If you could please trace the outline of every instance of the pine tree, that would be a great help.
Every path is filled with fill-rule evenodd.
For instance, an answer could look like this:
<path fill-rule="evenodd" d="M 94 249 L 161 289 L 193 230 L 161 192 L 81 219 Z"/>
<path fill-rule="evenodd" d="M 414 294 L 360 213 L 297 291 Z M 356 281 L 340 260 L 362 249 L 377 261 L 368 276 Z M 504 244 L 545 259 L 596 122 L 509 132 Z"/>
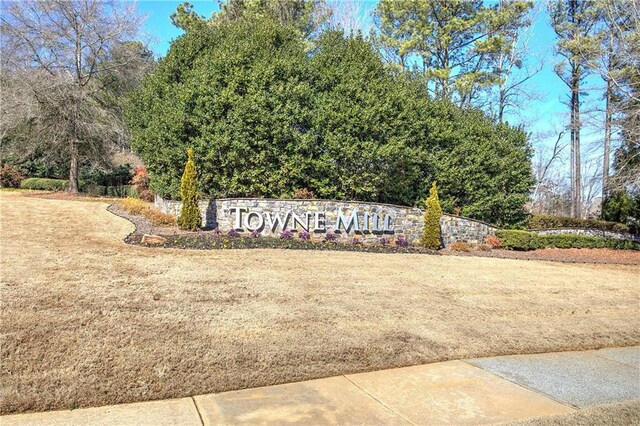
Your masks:
<path fill-rule="evenodd" d="M 429 196 L 426 201 L 426 209 L 424 215 L 424 229 L 422 239 L 422 243 L 426 248 L 435 250 L 441 247 L 440 219 L 442 215 L 442 210 L 440 206 L 436 184 L 434 181 L 429 192 Z"/>
<path fill-rule="evenodd" d="M 181 195 L 182 203 L 181 212 L 177 222 L 180 229 L 193 231 L 198 230 L 202 221 L 198 204 L 198 194 L 195 164 L 193 160 L 193 148 L 188 148 L 188 158 L 181 181 Z"/>

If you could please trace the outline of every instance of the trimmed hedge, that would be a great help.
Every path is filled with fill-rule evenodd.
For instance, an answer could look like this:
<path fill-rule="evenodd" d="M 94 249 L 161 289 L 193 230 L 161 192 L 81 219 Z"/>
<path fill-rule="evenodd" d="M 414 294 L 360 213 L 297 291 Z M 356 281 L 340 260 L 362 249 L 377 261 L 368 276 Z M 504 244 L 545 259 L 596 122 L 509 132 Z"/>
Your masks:
<path fill-rule="evenodd" d="M 125 197 L 132 196 L 136 197 L 138 195 L 136 190 L 132 185 L 106 186 L 91 184 L 85 185 L 80 181 L 80 186 L 81 192 L 93 196 L 106 196 L 123 198 Z M 20 188 L 34 190 L 57 191 L 65 191 L 68 187 L 68 180 L 61 179 L 39 178 L 29 178 L 23 180 L 20 184 Z"/>
<path fill-rule="evenodd" d="M 109 186 L 105 187 L 105 195 L 112 197 L 127 197 L 132 196 L 137 198 L 138 194 L 134 187 L 130 185 L 122 185 L 120 186 Z"/>
<path fill-rule="evenodd" d="M 575 218 L 549 215 L 531 215 L 528 220 L 527 225 L 528 228 L 534 230 L 542 230 L 564 228 L 597 229 L 597 230 L 620 233 L 629 233 L 630 231 L 629 227 L 625 224 L 600 220 Z"/>
<path fill-rule="evenodd" d="M 60 191 L 65 191 L 68 187 L 69 181 L 62 179 L 38 178 L 28 178 L 21 181 L 20 188 L 24 189 L 37 190 Z"/>
<path fill-rule="evenodd" d="M 526 231 L 504 230 L 500 230 L 495 233 L 501 240 L 501 244 L 503 248 L 514 250 L 532 250 L 546 248 L 600 248 L 640 250 L 640 243 L 635 242 L 628 240 L 619 240 L 617 239 L 565 234 L 559 235 L 540 235 Z"/>

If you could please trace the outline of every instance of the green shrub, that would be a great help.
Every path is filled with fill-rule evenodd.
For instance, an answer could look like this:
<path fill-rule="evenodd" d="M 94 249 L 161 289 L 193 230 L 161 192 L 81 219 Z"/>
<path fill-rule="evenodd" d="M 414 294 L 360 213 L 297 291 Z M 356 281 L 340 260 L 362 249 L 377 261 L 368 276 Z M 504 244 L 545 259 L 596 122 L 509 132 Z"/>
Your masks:
<path fill-rule="evenodd" d="M 107 187 L 100 185 L 93 184 L 90 184 L 86 185 L 81 188 L 81 192 L 93 196 L 102 196 L 106 195 Z"/>
<path fill-rule="evenodd" d="M 500 230 L 495 233 L 501 240 L 502 247 L 507 249 L 518 250 L 532 250 L 544 248 L 600 248 L 640 250 L 640 243 L 635 242 L 628 240 L 624 240 L 578 235 L 563 234 L 557 235 L 540 235 L 526 231 Z"/>
<path fill-rule="evenodd" d="M 188 158 L 181 181 L 181 195 L 182 205 L 180 215 L 178 219 L 178 225 L 181 229 L 194 231 L 199 229 L 202 221 L 198 204 L 198 197 L 197 180 L 195 164 L 193 160 L 193 148 L 188 148 Z"/>
<path fill-rule="evenodd" d="M 600 220 L 575 218 L 549 215 L 532 215 L 528 220 L 527 225 L 528 229 L 539 230 L 565 228 L 594 229 L 605 231 L 621 233 L 629 233 L 629 227 L 625 224 Z"/>
<path fill-rule="evenodd" d="M 625 191 L 616 191 L 605 198 L 602 207 L 602 219 L 610 221 L 614 221 L 620 223 L 624 223 L 628 225 L 631 233 L 640 234 L 640 192 L 632 193 Z"/>
<path fill-rule="evenodd" d="M 21 181 L 20 188 L 25 189 L 36 190 L 59 191 L 63 191 L 67 189 L 69 184 L 68 180 L 59 179 L 39 178 L 28 178 Z"/>
<path fill-rule="evenodd" d="M 120 185 L 118 186 L 110 186 L 106 187 L 106 195 L 112 197 L 120 197 L 137 196 L 137 192 L 136 192 L 134 187 L 130 185 Z"/>
<path fill-rule="evenodd" d="M 440 248 L 441 244 L 441 240 L 440 219 L 442 215 L 442 210 L 440 205 L 435 181 L 429 191 L 430 194 L 426 201 L 426 207 L 424 215 L 424 227 L 422 239 L 422 243 L 424 247 L 435 250 Z"/>

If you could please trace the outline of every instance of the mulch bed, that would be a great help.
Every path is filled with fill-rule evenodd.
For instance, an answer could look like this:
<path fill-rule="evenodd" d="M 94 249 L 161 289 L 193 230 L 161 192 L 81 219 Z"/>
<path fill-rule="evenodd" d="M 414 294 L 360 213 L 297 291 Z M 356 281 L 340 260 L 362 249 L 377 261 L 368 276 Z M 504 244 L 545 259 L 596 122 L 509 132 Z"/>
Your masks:
<path fill-rule="evenodd" d="M 160 235 L 166 239 L 166 243 L 153 247 L 160 247 L 190 249 L 231 249 L 270 248 L 308 250 L 330 250 L 372 252 L 379 253 L 413 253 L 437 255 L 468 256 L 528 260 L 534 260 L 571 263 L 618 264 L 636 265 L 640 264 L 640 252 L 632 250 L 590 249 L 564 249 L 550 248 L 531 251 L 517 251 L 498 249 L 489 251 L 473 250 L 469 252 L 461 252 L 445 249 L 436 252 L 417 247 L 399 247 L 391 244 L 386 246 L 358 245 L 346 243 L 324 242 L 309 242 L 296 238 L 292 240 L 282 240 L 275 238 L 230 237 L 224 234 L 217 234 L 215 230 L 201 230 L 196 232 L 182 231 L 174 227 L 161 227 L 152 225 L 146 218 L 130 214 L 115 203 L 108 206 L 108 211 L 130 221 L 136 226 L 136 230 L 125 238 L 125 242 L 137 245 L 152 246 L 141 242 L 144 234 Z"/>

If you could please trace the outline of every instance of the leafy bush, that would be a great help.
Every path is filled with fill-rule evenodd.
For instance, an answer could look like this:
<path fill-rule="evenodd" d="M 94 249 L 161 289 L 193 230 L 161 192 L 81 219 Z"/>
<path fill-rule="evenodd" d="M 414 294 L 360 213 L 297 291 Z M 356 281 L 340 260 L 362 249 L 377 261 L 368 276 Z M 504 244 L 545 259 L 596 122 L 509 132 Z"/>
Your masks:
<path fill-rule="evenodd" d="M 527 228 L 534 230 L 540 230 L 564 228 L 595 229 L 612 232 L 623 233 L 629 233 L 629 227 L 625 224 L 600 220 L 575 218 L 549 215 L 531 215 L 527 222 Z"/>
<path fill-rule="evenodd" d="M 236 229 L 232 229 L 228 232 L 228 236 L 231 237 L 235 238 L 240 237 L 240 232 Z"/>
<path fill-rule="evenodd" d="M 305 240 L 310 240 L 311 236 L 310 233 L 304 230 L 300 232 L 299 237 L 300 239 Z"/>
<path fill-rule="evenodd" d="M 194 231 L 200 228 L 202 221 L 198 204 L 198 195 L 196 171 L 195 164 L 193 158 L 194 153 L 192 147 L 187 150 L 188 156 L 181 182 L 181 195 L 182 205 L 180 215 L 178 219 L 178 224 L 181 229 Z"/>
<path fill-rule="evenodd" d="M 135 189 L 137 193 L 140 198 L 146 201 L 153 201 L 154 197 L 153 193 L 149 187 L 150 182 L 146 167 L 144 166 L 138 166 L 135 170 L 134 175 L 131 180 L 131 184 Z"/>
<path fill-rule="evenodd" d="M 604 201 L 602 207 L 602 217 L 604 220 L 613 221 L 620 223 L 624 223 L 628 225 L 631 233 L 640 234 L 640 192 L 636 192 L 635 194 L 624 191 L 616 191 L 609 195 Z"/>
<path fill-rule="evenodd" d="M 330 231 L 325 234 L 325 241 L 330 242 L 334 242 L 338 239 L 337 238 L 336 234 Z"/>
<path fill-rule="evenodd" d="M 129 197 L 119 203 L 125 210 L 131 214 L 136 215 L 141 215 L 144 210 L 152 208 L 149 203 L 139 199 Z"/>
<path fill-rule="evenodd" d="M 21 181 L 20 188 L 34 190 L 59 191 L 63 191 L 67 189 L 69 184 L 68 180 L 59 179 L 39 178 L 28 178 Z"/>
<path fill-rule="evenodd" d="M 640 250 L 640 243 L 635 242 L 628 240 L 621 240 L 617 239 L 565 234 L 557 235 L 540 235 L 526 231 L 500 230 L 495 233 L 501 239 L 503 248 L 515 250 L 532 250 L 544 248 L 598 248 L 627 249 Z"/>
<path fill-rule="evenodd" d="M 491 251 L 492 249 L 492 247 L 488 244 L 481 244 L 483 243 L 479 244 L 475 247 L 480 251 Z"/>
<path fill-rule="evenodd" d="M 494 235 L 487 235 L 485 238 L 485 244 L 489 246 L 492 249 L 498 249 L 502 246 L 500 238 Z"/>
<path fill-rule="evenodd" d="M 5 165 L 0 168 L 0 188 L 16 188 L 20 187 L 21 181 L 25 179 L 25 175 L 18 170 L 15 166 Z"/>
<path fill-rule="evenodd" d="M 448 246 L 450 250 L 458 252 L 469 252 L 471 251 L 471 247 L 468 243 L 460 241 L 457 241 L 452 243 Z"/>
<path fill-rule="evenodd" d="M 435 181 L 432 186 L 429 192 L 430 194 L 426 201 L 426 207 L 424 215 L 424 228 L 421 242 L 424 247 L 435 250 L 441 247 L 441 240 L 440 219 L 442 215 L 442 210 L 439 203 L 438 194 Z"/>
<path fill-rule="evenodd" d="M 260 236 L 260 232 L 256 229 L 255 229 L 250 233 L 252 234 L 250 234 L 252 238 L 259 238 Z"/>
<path fill-rule="evenodd" d="M 103 196 L 107 194 L 107 187 L 101 185 L 91 184 L 87 184 L 82 187 L 81 190 L 84 193 L 93 196 Z"/>
<path fill-rule="evenodd" d="M 285 240 L 289 240 L 293 239 L 293 233 L 290 229 L 286 228 L 281 232 L 280 237 L 280 239 Z"/>
<path fill-rule="evenodd" d="M 118 187 L 129 184 L 132 177 L 130 165 L 126 164 L 111 169 L 105 170 L 94 167 L 82 167 L 80 171 L 80 181 L 86 185 L 93 184 L 107 187 L 111 186 Z"/>
<path fill-rule="evenodd" d="M 129 197 L 119 202 L 120 206 L 130 214 L 135 215 L 142 216 L 148 219 L 153 225 L 166 226 L 176 226 L 176 219 L 173 215 L 164 213 L 157 209 L 151 204 L 140 199 Z"/>
<path fill-rule="evenodd" d="M 153 208 L 148 209 L 143 211 L 143 216 L 149 220 L 153 225 L 164 226 L 176 226 L 176 219 L 174 215 L 164 213 L 157 209 Z"/>
<path fill-rule="evenodd" d="M 406 238 L 401 236 L 397 238 L 395 242 L 397 246 L 402 247 L 408 247 L 409 244 Z"/>
<path fill-rule="evenodd" d="M 110 186 L 106 187 L 106 195 L 110 197 L 116 197 L 120 198 L 122 197 L 137 196 L 137 192 L 136 192 L 134 187 L 130 185 L 121 185 L 119 186 Z"/>
<path fill-rule="evenodd" d="M 301 188 L 303 189 L 298 189 L 294 190 L 293 195 L 294 199 L 314 199 L 314 193 L 307 188 Z"/>

